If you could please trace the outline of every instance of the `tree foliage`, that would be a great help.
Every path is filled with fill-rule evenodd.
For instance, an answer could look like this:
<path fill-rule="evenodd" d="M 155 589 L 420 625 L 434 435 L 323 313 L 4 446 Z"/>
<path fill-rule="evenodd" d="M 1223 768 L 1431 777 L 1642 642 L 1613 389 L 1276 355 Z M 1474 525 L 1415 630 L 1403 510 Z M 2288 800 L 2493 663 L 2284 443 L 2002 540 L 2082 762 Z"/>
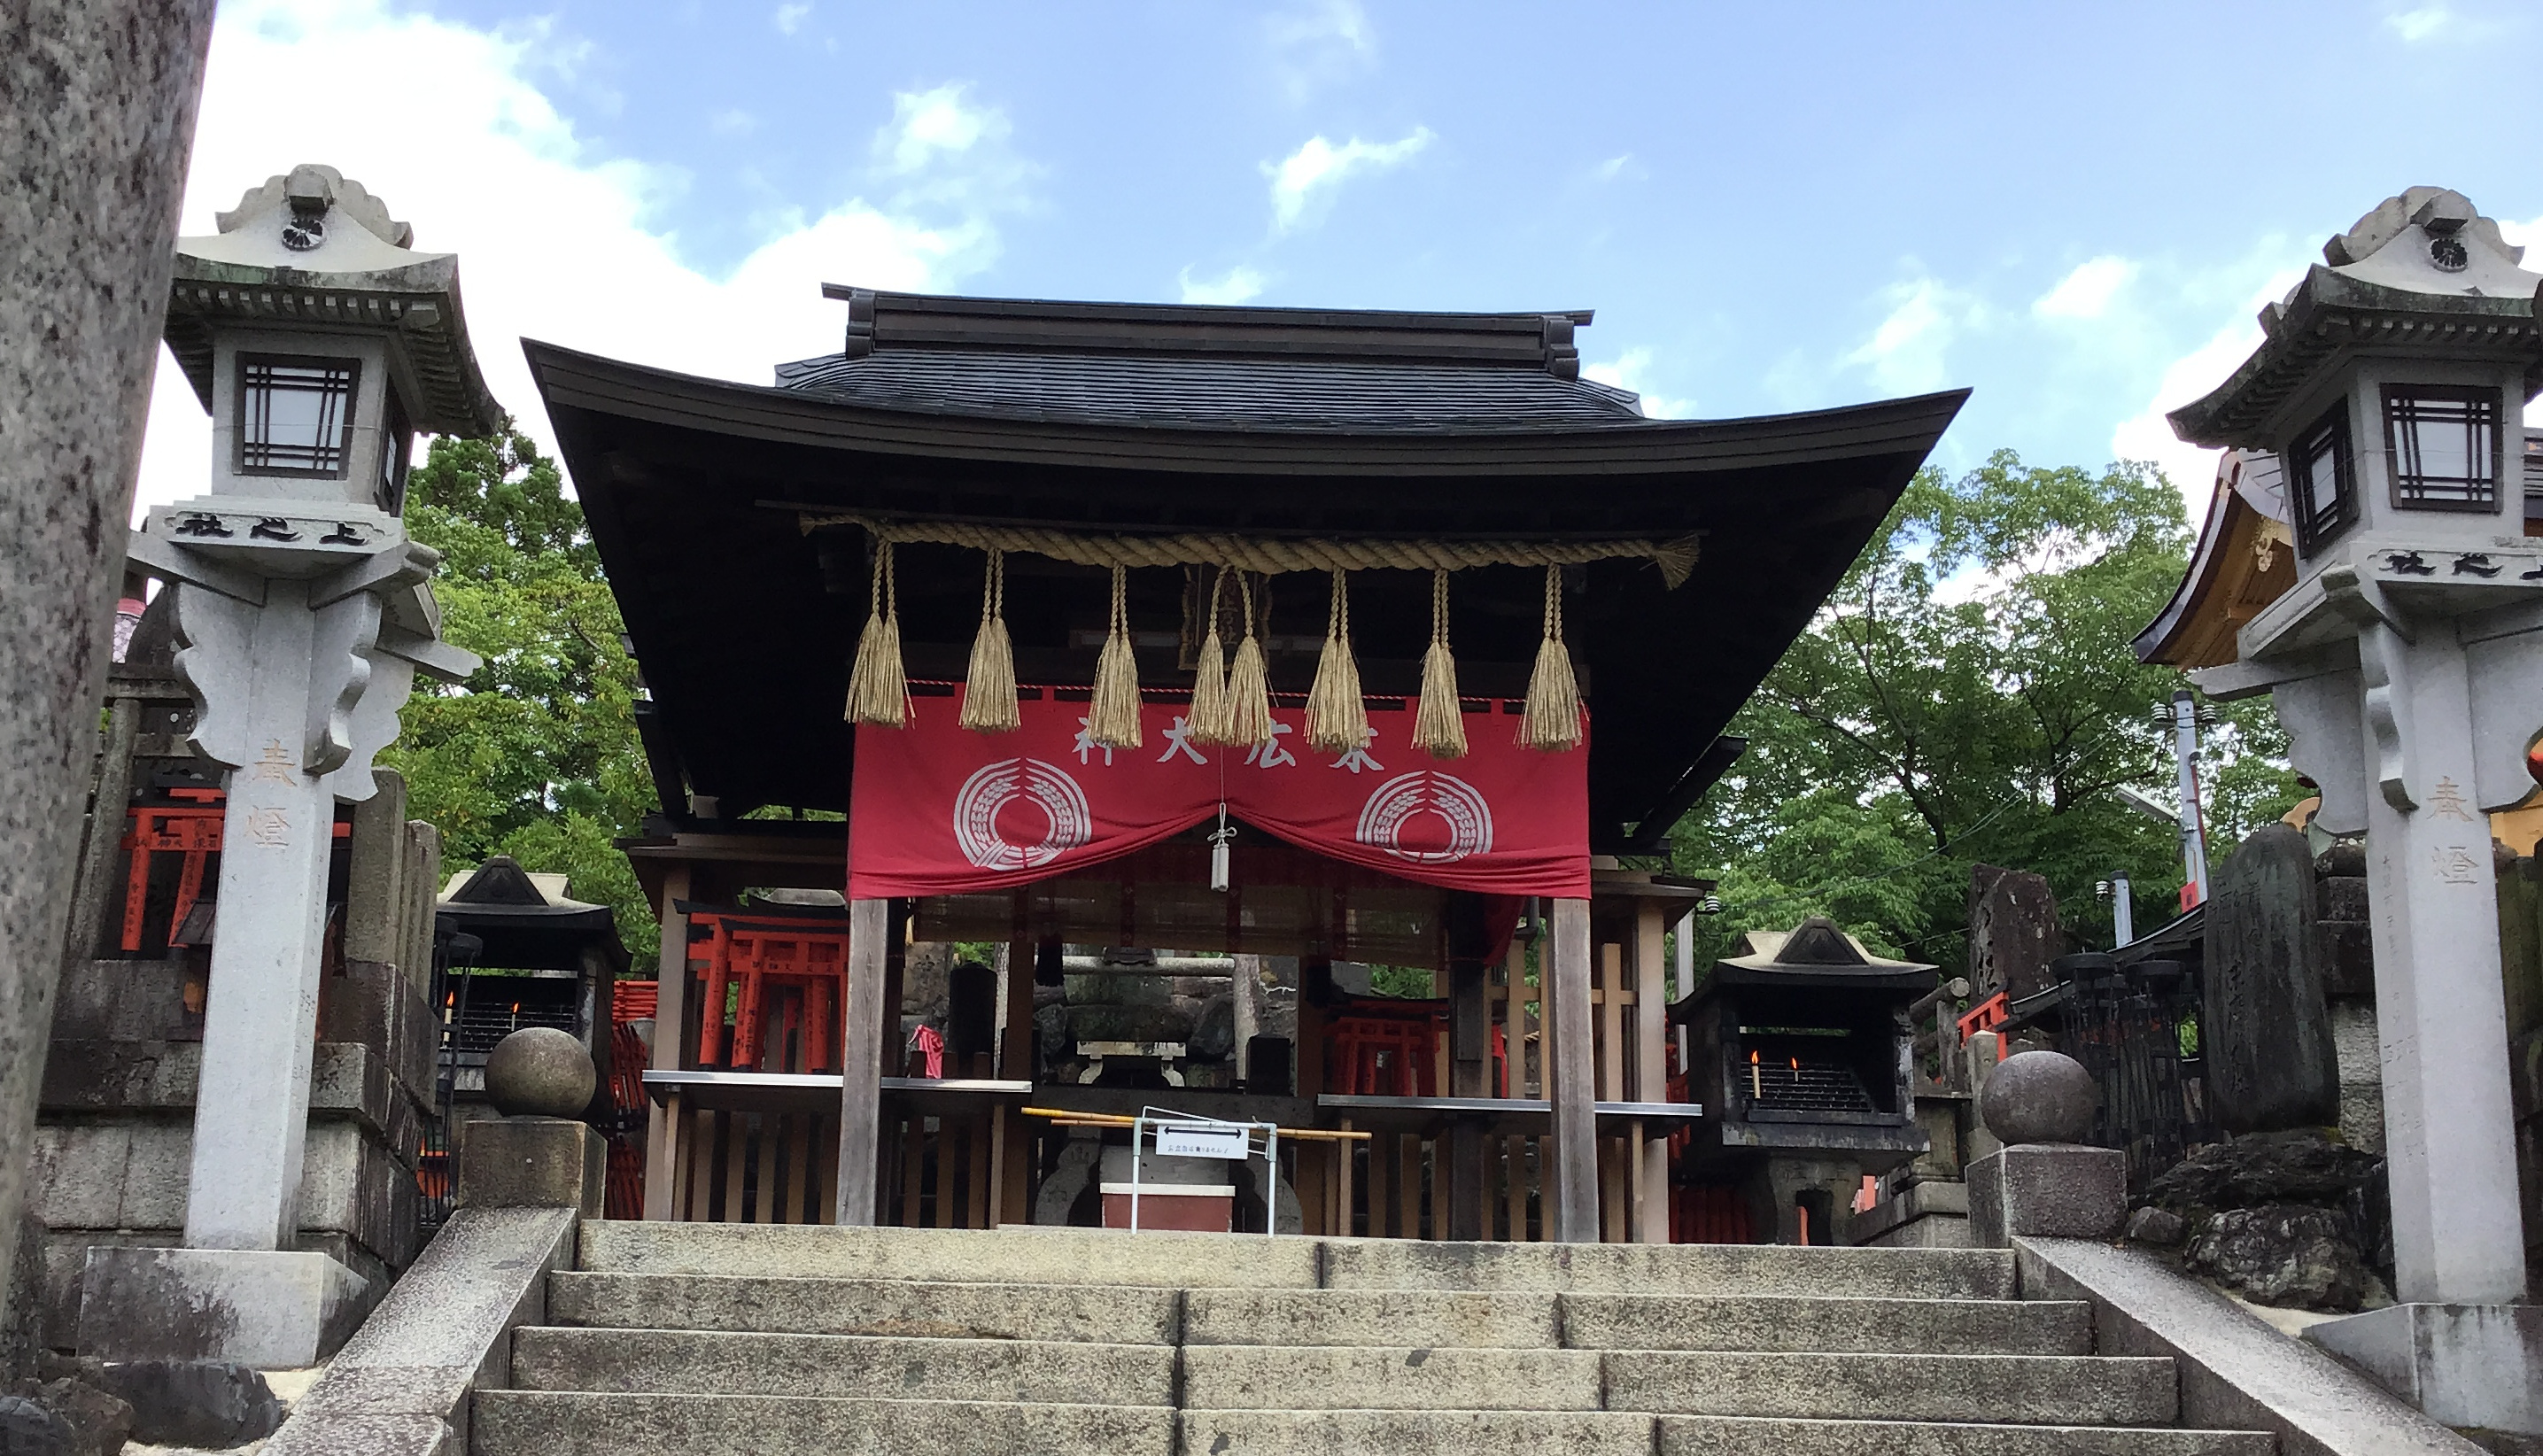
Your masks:
<path fill-rule="evenodd" d="M 621 935 L 641 965 L 654 958 L 657 925 L 616 837 L 635 834 L 656 800 L 637 739 L 633 712 L 639 677 L 623 641 L 623 625 L 581 514 L 557 466 L 508 423 L 489 440 L 436 439 L 410 477 L 407 517 L 413 538 L 444 554 L 433 586 L 442 610 L 444 638 L 485 659 L 463 686 L 417 692 L 403 712 L 401 740 L 381 760 L 408 776 L 411 812 L 441 828 L 446 868 L 456 870 L 504 853 L 532 871 L 567 874 L 573 896 L 613 906 Z"/>
<path fill-rule="evenodd" d="M 2110 945 L 2112 912 L 2094 888 L 2117 874 L 2130 877 L 2141 930 L 2169 919 L 2184 878 L 2175 830 L 2121 802 L 2122 785 L 2168 805 L 2175 797 L 2173 751 L 2154 715 L 2186 681 L 2175 669 L 2138 663 L 2128 643 L 2163 607 L 2183 574 L 2192 537 L 2177 491 L 2149 466 L 2031 468 L 2007 450 L 1958 480 L 1930 467 L 1920 473 L 1818 615 L 1734 723 L 1749 750 L 1672 836 L 1672 867 L 1720 876 L 1725 913 L 1700 923 L 1700 965 L 1748 929 L 1788 929 L 1806 914 L 1827 914 L 1877 948 L 1950 965 L 1962 958 L 1969 872 L 1981 862 L 2041 872 L 2051 881 L 2065 926 L 2090 945 Z M 2266 701 L 2209 707 L 2218 724 L 2203 744 L 2214 857 L 2297 799 L 2273 716 Z"/>

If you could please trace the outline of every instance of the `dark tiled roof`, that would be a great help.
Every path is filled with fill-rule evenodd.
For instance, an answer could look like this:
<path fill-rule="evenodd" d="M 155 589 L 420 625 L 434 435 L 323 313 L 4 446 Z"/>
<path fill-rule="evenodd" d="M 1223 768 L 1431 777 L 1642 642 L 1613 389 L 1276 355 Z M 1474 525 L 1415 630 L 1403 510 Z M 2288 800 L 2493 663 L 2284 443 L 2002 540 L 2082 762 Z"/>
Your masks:
<path fill-rule="evenodd" d="M 779 386 L 880 409 L 1145 426 L 1408 432 L 1630 427 L 1644 422 L 1636 394 L 1590 381 L 1558 379 L 1542 368 L 1402 361 L 1360 362 L 1306 358 L 1192 357 L 958 348 L 883 347 L 858 358 L 839 353 L 777 366 Z"/>

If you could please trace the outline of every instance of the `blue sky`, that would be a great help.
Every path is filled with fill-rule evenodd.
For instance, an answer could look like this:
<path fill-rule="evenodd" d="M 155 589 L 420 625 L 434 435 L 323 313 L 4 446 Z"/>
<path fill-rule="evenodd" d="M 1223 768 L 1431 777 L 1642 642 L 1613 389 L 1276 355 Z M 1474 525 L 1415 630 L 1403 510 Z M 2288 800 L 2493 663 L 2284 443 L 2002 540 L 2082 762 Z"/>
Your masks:
<path fill-rule="evenodd" d="M 2158 415 L 2212 386 L 2257 341 L 2253 310 L 2294 281 L 2326 237 L 2406 185 L 2453 186 L 2524 242 L 2543 245 L 2543 5 L 2493 3 L 2004 5 L 988 4 L 704 3 L 232 0 L 218 21 L 185 230 L 296 161 L 329 161 L 384 196 L 427 248 L 459 251 L 472 330 L 500 397 L 544 434 L 513 341 L 524 334 L 699 372 L 765 382 L 770 362 L 834 348 L 840 312 L 816 296 L 820 280 L 987 294 L 1446 309 L 1598 309 L 1581 345 L 1594 373 L 1644 392 L 1652 413 L 1722 419 L 1966 385 L 1977 393 L 1938 457 L 1957 468 L 2006 445 L 2042 464 L 2158 457 L 2202 501 L 2207 466 L 2170 441 Z M 192 494 L 201 477 L 201 412 L 163 376 L 144 478 L 145 499 Z"/>

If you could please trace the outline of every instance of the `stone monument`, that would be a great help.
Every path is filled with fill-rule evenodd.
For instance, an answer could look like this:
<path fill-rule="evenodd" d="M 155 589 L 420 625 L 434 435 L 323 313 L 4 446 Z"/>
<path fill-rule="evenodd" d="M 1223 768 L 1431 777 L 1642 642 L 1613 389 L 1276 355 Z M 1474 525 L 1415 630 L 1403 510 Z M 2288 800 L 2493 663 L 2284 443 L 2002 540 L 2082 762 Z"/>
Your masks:
<path fill-rule="evenodd" d="M 2200 1024 L 2205 1087 L 2214 1120 L 2233 1133 L 2327 1125 L 2339 1121 L 2339 1069 L 2325 988 L 2314 857 L 2301 831 L 2281 823 L 2265 826 L 2244 840 L 2217 872 L 2206 911 L 2207 944 Z"/>
<path fill-rule="evenodd" d="M 2510 1305 L 2526 1295 L 2489 811 L 2513 807 L 2533 791 L 2524 755 L 2543 720 L 2543 541 L 2524 536 L 2515 441 L 2522 410 L 2543 388 L 2542 278 L 2461 193 L 2417 187 L 2385 201 L 2325 246 L 2325 262 L 2261 316 L 2266 341 L 2223 386 L 2169 418 L 2186 441 L 2272 451 L 2283 465 L 2298 561 L 2298 580 L 2239 630 L 2239 662 L 2193 674 L 2211 696 L 2273 693 L 2298 768 L 2322 786 L 2317 826 L 2333 834 L 2365 834 L 2399 1306 L 2314 1327 L 2311 1337 L 2374 1371 L 2447 1422 L 2543 1430 L 2543 1308 Z"/>
<path fill-rule="evenodd" d="M 254 1364 L 307 1364 L 327 1353 L 367 1299 L 361 1278 L 324 1254 L 294 1252 L 335 806 L 373 796 L 372 755 L 391 742 L 416 674 L 460 681 L 478 662 L 438 640 L 439 612 L 425 583 L 439 557 L 406 537 L 401 513 L 413 433 L 487 434 L 500 422 L 467 342 L 453 256 L 412 251 L 412 230 L 362 188 L 328 167 L 302 165 L 249 192 L 212 236 L 180 239 L 166 335 L 173 354 L 215 421 L 210 493 L 154 510 L 129 539 L 128 559 L 176 591 L 177 667 L 196 705 L 193 751 L 228 771 L 218 897 L 183 1249 L 93 1249 L 86 1271 L 81 1347 L 108 1356 L 165 1340 L 168 1321 L 185 1310 L 200 1352 Z"/>

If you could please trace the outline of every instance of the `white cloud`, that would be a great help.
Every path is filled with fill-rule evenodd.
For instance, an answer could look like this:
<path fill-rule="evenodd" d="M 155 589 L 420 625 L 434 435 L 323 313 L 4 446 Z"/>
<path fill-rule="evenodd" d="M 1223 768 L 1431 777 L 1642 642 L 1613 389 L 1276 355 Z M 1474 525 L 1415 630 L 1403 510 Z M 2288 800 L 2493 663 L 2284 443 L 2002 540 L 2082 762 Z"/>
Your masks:
<path fill-rule="evenodd" d="M 2255 316 L 2261 306 L 2285 294 L 2304 275 L 2302 267 L 2280 270 L 2245 301 L 2235 317 L 2196 348 L 2173 361 L 2162 374 L 2147 407 L 2116 427 L 2111 448 L 2115 459 L 2154 461 L 2183 495 L 2194 522 L 2203 518 L 2220 452 L 2192 445 L 2176 437 L 2165 413 L 2195 402 L 2223 382 L 2258 347 L 2264 337 Z"/>
<path fill-rule="evenodd" d="M 382 0 L 230 0 L 216 22 L 181 230 L 199 235 L 248 189 L 303 161 L 331 163 L 386 200 L 394 216 L 414 223 L 419 248 L 459 253 L 471 338 L 494 395 L 543 444 L 554 444 L 518 345 L 522 336 L 693 373 L 766 384 L 773 363 L 837 349 L 844 315 L 817 295 L 822 280 L 906 289 L 944 288 L 987 266 L 999 246 L 991 216 L 1004 200 L 975 176 L 1021 170 L 993 144 L 1006 130 L 994 112 L 966 109 L 963 127 L 944 122 L 940 92 L 905 98 L 877 146 L 893 158 L 912 156 L 914 186 L 941 173 L 975 177 L 959 208 L 845 198 L 817 216 L 780 215 L 769 239 L 723 278 L 705 275 L 678 257 L 661 209 L 688 187 L 682 174 L 637 162 L 596 158 L 532 78 L 538 63 L 526 38 L 393 10 Z M 162 359 L 144 452 L 140 498 L 157 502 L 201 493 L 206 484 L 209 423 L 179 372 Z M 274 84 L 277 76 L 365 74 L 363 101 L 312 123 L 299 89 Z M 914 116 L 927 116 L 917 151 L 904 151 Z"/>
<path fill-rule="evenodd" d="M 1264 23 L 1275 73 L 1292 103 L 1303 102 L 1322 85 L 1349 77 L 1375 64 L 1376 35 L 1359 0 L 1321 0 L 1269 16 Z"/>
<path fill-rule="evenodd" d="M 1632 391 L 1640 395 L 1644 415 L 1656 419 L 1687 419 L 1695 416 L 1695 403 L 1692 399 L 1664 396 L 1651 391 L 1648 383 L 1656 356 L 1654 350 L 1645 346 L 1630 347 L 1612 362 L 1584 364 L 1581 371 L 1584 377 L 1597 382 Z"/>
<path fill-rule="evenodd" d="M 745 135 L 755 130 L 758 124 L 757 118 L 747 112 L 737 108 L 725 110 L 711 117 L 709 123 L 711 129 L 719 135 Z"/>
<path fill-rule="evenodd" d="M 798 33 L 804 23 L 811 14 L 814 5 L 809 3 L 788 3 L 779 5 L 772 18 L 772 24 L 782 34 L 790 37 Z"/>
<path fill-rule="evenodd" d="M 1623 153 L 1596 165 L 1591 171 L 1591 178 L 1602 183 L 1614 181 L 1632 165 L 1634 160 L 1631 153 Z"/>
<path fill-rule="evenodd" d="M 2106 255 L 2079 265 L 2031 307 L 2034 314 L 2039 317 L 2086 320 L 2099 319 L 2107 312 L 2115 294 L 2137 272 L 2136 265 L 2123 258 Z"/>
<path fill-rule="evenodd" d="M 2429 5 L 2386 16 L 2386 24 L 2407 42 L 2415 43 L 2444 29 L 2454 17 L 2443 6 Z"/>
<path fill-rule="evenodd" d="M 1263 163 L 1263 171 L 1269 177 L 1276 226 L 1284 231 L 1298 225 L 1333 190 L 1354 173 L 1389 170 L 1406 162 L 1426 148 L 1435 136 L 1426 126 L 1417 126 L 1414 131 L 1394 142 L 1373 143 L 1354 137 L 1338 147 L 1319 133 L 1278 163 Z"/>
<path fill-rule="evenodd" d="M 1945 352 L 1962 331 L 1980 321 L 1983 315 L 1977 301 L 1927 276 L 1893 285 L 1886 291 L 1891 309 L 1867 342 L 1846 356 L 1846 362 L 1864 367 L 1882 390 L 1894 394 L 1921 394 L 1948 387 Z"/>
<path fill-rule="evenodd" d="M 1263 292 L 1266 282 L 1264 275 L 1250 266 L 1238 265 L 1216 280 L 1194 277 L 1189 267 L 1179 272 L 1181 300 L 1184 304 L 1236 305 L 1251 301 Z"/>

